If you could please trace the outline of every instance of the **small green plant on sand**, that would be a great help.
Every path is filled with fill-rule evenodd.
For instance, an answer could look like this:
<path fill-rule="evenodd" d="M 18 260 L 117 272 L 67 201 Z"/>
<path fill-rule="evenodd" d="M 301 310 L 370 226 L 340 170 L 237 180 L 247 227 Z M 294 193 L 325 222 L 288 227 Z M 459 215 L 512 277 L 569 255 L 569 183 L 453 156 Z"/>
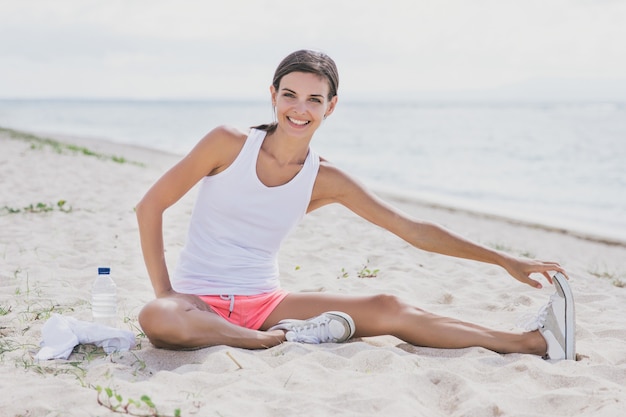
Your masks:
<path fill-rule="evenodd" d="M 135 331 L 138 338 L 146 337 L 146 335 L 142 328 L 136 324 L 137 320 L 136 318 L 132 318 L 127 316 L 125 316 L 123 320 L 125 324 L 127 324 Z"/>
<path fill-rule="evenodd" d="M 366 263 L 358 273 L 357 276 L 360 278 L 373 278 L 377 277 L 377 276 L 380 271 L 379 269 L 370 269 L 369 266 L 369 258 Z"/>
<path fill-rule="evenodd" d="M 376 278 L 381 270 L 377 269 L 371 269 L 369 266 L 370 261 L 368 259 L 365 264 L 361 268 L 361 269 L 357 271 L 357 278 Z M 345 278 L 349 278 L 350 274 L 345 268 L 341 268 L 341 269 L 337 277 L 337 279 Z"/>
<path fill-rule="evenodd" d="M 349 273 L 347 272 L 345 268 L 341 268 L 340 274 L 339 274 L 337 278 L 347 278 L 349 277 Z"/>
<path fill-rule="evenodd" d="M 114 412 L 121 414 L 125 414 L 134 416 L 149 417 L 166 417 L 166 414 L 162 414 L 158 411 L 156 406 L 149 396 L 143 394 L 138 401 L 131 398 L 125 399 L 119 394 L 110 388 L 104 388 L 100 386 L 96 386 L 95 388 L 97 392 L 97 400 L 98 404 Z M 175 409 L 173 416 L 176 417 L 180 417 L 181 415 L 180 409 Z"/>
<path fill-rule="evenodd" d="M 47 203 L 39 202 L 35 204 L 30 204 L 27 206 L 20 208 L 5 206 L 0 209 L 1 212 L 5 212 L 6 214 L 29 213 L 43 213 L 50 212 L 56 210 L 63 212 L 68 213 L 72 211 L 72 207 L 66 205 L 66 200 L 58 200 L 56 204 Z"/>
<path fill-rule="evenodd" d="M 64 363 L 58 364 L 35 361 L 32 357 L 23 356 L 21 360 L 17 359 L 14 366 L 22 368 L 27 371 L 33 372 L 42 375 L 49 375 L 55 377 L 61 375 L 70 375 L 75 377 L 82 387 L 86 386 L 84 379 L 87 374 L 87 370 L 83 367 L 83 363 L 78 361 L 69 361 Z M 20 349 L 33 348 L 37 348 L 31 345 L 29 346 L 24 345 Z"/>

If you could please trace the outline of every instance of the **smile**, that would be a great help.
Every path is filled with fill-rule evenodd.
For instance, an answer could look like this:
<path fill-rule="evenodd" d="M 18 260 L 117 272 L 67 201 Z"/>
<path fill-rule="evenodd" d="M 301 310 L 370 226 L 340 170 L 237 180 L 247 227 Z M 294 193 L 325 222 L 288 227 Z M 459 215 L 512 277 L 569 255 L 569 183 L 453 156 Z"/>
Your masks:
<path fill-rule="evenodd" d="M 303 126 L 309 124 L 310 122 L 311 121 L 297 120 L 290 117 L 287 117 L 287 118 L 290 122 L 299 126 Z"/>

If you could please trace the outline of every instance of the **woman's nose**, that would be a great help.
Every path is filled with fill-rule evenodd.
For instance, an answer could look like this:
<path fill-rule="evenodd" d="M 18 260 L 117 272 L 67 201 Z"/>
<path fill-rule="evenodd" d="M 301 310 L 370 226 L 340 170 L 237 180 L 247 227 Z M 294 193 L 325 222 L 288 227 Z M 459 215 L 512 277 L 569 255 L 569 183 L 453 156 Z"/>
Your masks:
<path fill-rule="evenodd" d="M 295 105 L 294 109 L 295 109 L 297 113 L 302 114 L 306 113 L 307 107 L 306 108 L 306 103 L 302 101 L 298 101 Z"/>

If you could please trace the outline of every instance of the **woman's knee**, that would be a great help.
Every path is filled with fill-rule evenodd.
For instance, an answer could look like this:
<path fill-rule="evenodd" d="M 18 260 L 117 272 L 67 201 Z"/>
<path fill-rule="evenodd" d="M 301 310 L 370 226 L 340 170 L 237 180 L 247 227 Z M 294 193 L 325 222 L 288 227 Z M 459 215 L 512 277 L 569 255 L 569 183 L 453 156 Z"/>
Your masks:
<path fill-rule="evenodd" d="M 139 313 L 138 318 L 139 323 L 144 333 L 149 334 L 153 328 L 156 321 L 158 321 L 158 317 L 156 317 L 160 315 L 160 310 L 158 306 L 159 299 L 157 299 L 150 302 L 143 307 Z"/>
<path fill-rule="evenodd" d="M 144 306 L 138 316 L 139 324 L 151 343 L 157 347 L 171 347 L 181 343 L 181 337 L 184 333 L 180 321 L 176 318 L 178 317 L 176 305 L 169 300 L 165 299 L 155 299 Z"/>
<path fill-rule="evenodd" d="M 380 294 L 372 297 L 372 305 L 375 306 L 378 311 L 383 312 L 387 314 L 398 314 L 406 310 L 409 306 L 405 303 L 398 297 L 394 295 L 388 294 Z"/>
<path fill-rule="evenodd" d="M 386 334 L 395 334 L 400 329 L 408 323 L 407 314 L 410 310 L 410 306 L 403 302 L 397 296 L 388 294 L 372 295 L 365 303 L 362 310 L 355 314 L 354 318 L 356 323 L 358 336 L 376 336 Z"/>
<path fill-rule="evenodd" d="M 406 316 L 412 308 L 395 295 L 385 294 L 380 294 L 372 297 L 369 307 L 371 313 L 373 313 L 370 318 L 375 325 L 386 327 L 395 327 L 395 324 L 400 323 L 406 320 Z"/>

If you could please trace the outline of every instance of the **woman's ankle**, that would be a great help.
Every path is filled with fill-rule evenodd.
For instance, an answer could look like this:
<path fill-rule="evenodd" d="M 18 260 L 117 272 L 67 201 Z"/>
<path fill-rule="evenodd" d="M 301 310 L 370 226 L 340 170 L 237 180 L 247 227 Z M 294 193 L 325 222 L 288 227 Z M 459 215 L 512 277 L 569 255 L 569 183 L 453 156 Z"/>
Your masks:
<path fill-rule="evenodd" d="M 547 349 L 547 344 L 545 339 L 538 330 L 524 333 L 525 339 L 525 345 L 526 351 L 521 353 L 525 353 L 534 354 L 540 356 L 546 355 Z"/>

